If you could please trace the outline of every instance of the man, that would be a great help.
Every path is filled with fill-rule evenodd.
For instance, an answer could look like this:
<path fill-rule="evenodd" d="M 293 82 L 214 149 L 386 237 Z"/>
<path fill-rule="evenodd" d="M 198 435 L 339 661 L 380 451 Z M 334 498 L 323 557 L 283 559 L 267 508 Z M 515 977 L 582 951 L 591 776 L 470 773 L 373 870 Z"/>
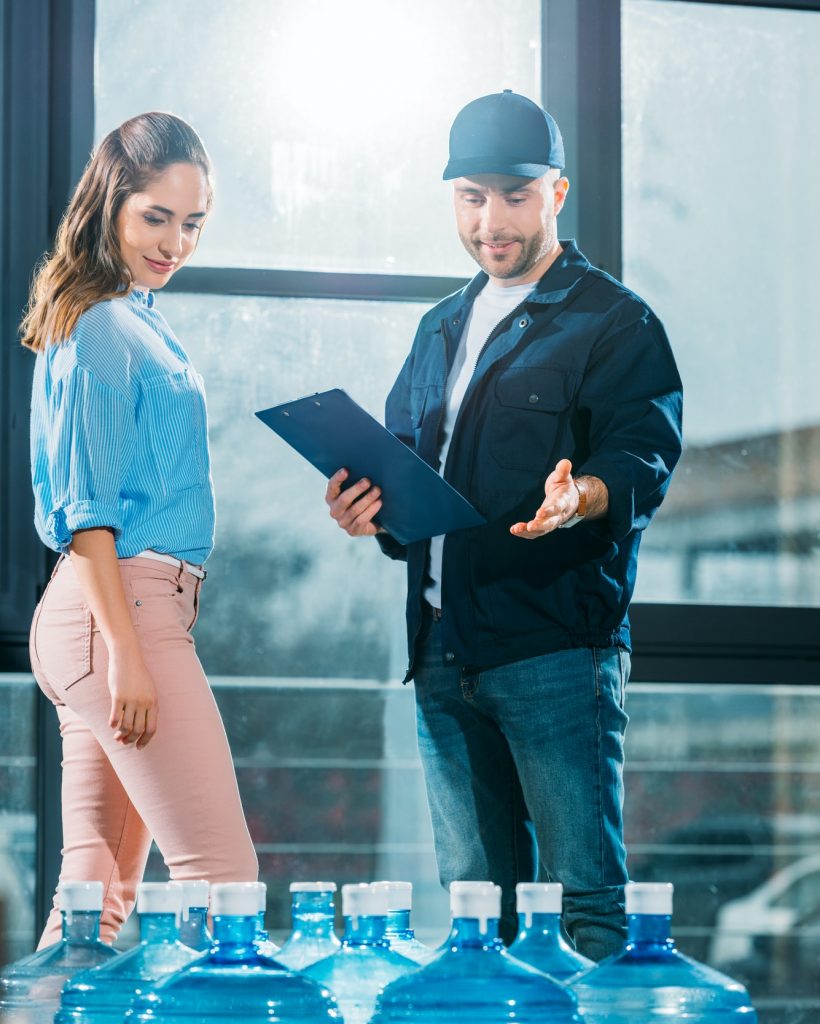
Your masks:
<path fill-rule="evenodd" d="M 504 888 L 502 932 L 509 942 L 516 932 L 515 884 L 543 877 L 564 883 L 564 925 L 580 952 L 598 960 L 620 948 L 624 933 L 623 742 L 627 718 L 623 708 L 630 647 L 627 608 L 634 588 L 639 538 L 660 504 L 681 450 L 681 383 L 663 327 L 643 301 L 589 263 L 573 242 L 559 242 L 556 221 L 568 191 L 561 136 L 551 115 L 523 96 L 507 91 L 472 101 L 458 115 L 450 132 L 450 159 L 442 177 L 453 181 L 456 222 L 463 245 L 483 270 L 461 291 L 448 297 L 423 317 L 408 358 L 386 402 L 386 425 L 473 503 L 488 524 L 403 547 L 373 522 L 381 506 L 379 489 L 365 479 L 342 489 L 347 473 L 342 469 L 330 481 L 326 497 L 332 515 L 350 535 L 376 535 L 386 554 L 408 561 L 409 678 L 415 679 L 419 739 L 442 881 L 490 879 Z"/>

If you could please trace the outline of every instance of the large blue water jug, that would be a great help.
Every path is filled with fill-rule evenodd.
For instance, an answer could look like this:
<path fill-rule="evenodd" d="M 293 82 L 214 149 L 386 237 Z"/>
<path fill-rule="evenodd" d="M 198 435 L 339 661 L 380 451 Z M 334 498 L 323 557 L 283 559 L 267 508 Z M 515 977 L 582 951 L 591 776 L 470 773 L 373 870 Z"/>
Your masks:
<path fill-rule="evenodd" d="M 277 955 L 276 960 L 295 970 L 301 970 L 313 963 L 332 955 L 340 948 L 341 944 L 334 931 L 334 894 L 337 888 L 334 882 L 293 882 L 290 886 L 292 905 L 292 933 Z"/>
<path fill-rule="evenodd" d="M 63 987 L 60 1009 L 55 1018 L 55 1024 L 121 1024 L 135 997 L 145 991 L 150 983 L 176 971 L 201 955 L 179 941 L 179 923 L 182 907 L 182 886 L 172 883 L 143 883 L 137 889 L 137 910 L 140 920 L 140 942 L 135 948 L 103 965 L 74 975 Z"/>
<path fill-rule="evenodd" d="M 385 935 L 391 949 L 419 964 L 427 963 L 434 955 L 434 951 L 418 940 L 410 923 L 412 907 L 412 883 L 400 881 L 381 881 L 373 883 L 376 887 L 384 888 L 388 898 L 388 914 Z"/>
<path fill-rule="evenodd" d="M 509 948 L 509 953 L 517 959 L 530 965 L 562 983 L 582 971 L 595 967 L 594 962 L 576 952 L 564 939 L 561 932 L 561 919 L 563 886 L 559 883 L 519 883 L 516 888 L 519 929 L 517 938 Z"/>
<path fill-rule="evenodd" d="M 103 899 L 103 882 L 77 882 L 65 881 L 58 885 L 58 901 L 62 916 L 62 937 L 60 941 L 6 967 L 0 975 L 0 1020 L 5 1024 L 51 1024 L 59 1005 L 60 995 L 64 982 L 78 972 L 105 962 L 117 956 L 117 952 L 99 939 L 99 930 Z"/>
<path fill-rule="evenodd" d="M 343 885 L 342 898 L 345 929 L 341 948 L 333 955 L 306 968 L 305 973 L 329 988 L 337 998 L 346 1024 L 365 1024 L 370 1019 L 377 995 L 385 985 L 404 974 L 417 969 L 417 964 L 391 950 L 385 936 L 387 917 L 387 893 L 368 884 Z"/>
<path fill-rule="evenodd" d="M 628 936 L 624 949 L 571 982 L 587 1024 L 684 1024 L 756 1024 L 757 1017 L 745 988 L 726 976 L 679 953 L 671 937 L 672 885 L 664 883 L 632 883 L 626 886 L 626 908 L 628 923 Z"/>
<path fill-rule="evenodd" d="M 153 986 L 150 992 L 138 997 L 125 1019 L 130 1024 L 235 1024 L 267 1024 L 274 1021 L 278 1024 L 339 1024 L 342 1018 L 334 997 L 314 981 L 259 954 L 255 944 L 259 911 L 259 897 L 257 883 L 225 883 L 213 885 L 211 890 L 214 942 L 209 952 Z"/>
<path fill-rule="evenodd" d="M 207 916 L 210 886 L 206 880 L 181 881 L 183 900 L 180 927 L 180 941 L 194 950 L 203 951 L 209 949 L 212 943 L 212 937 L 208 927 Z"/>
<path fill-rule="evenodd" d="M 514 959 L 505 949 L 498 933 L 501 910 L 501 888 L 490 883 L 456 882 L 451 885 L 452 930 L 444 949 L 427 965 L 387 986 L 378 1000 L 371 1024 L 501 1024 L 508 1021 L 517 1024 L 577 1024 L 576 1000 L 566 988 L 539 971 Z"/>

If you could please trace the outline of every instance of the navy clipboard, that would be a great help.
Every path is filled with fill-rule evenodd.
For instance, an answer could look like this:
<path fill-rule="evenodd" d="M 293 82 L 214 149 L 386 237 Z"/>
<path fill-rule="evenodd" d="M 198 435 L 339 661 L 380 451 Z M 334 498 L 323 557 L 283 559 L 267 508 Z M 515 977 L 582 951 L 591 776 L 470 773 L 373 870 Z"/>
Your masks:
<path fill-rule="evenodd" d="M 343 467 L 349 470 L 349 484 L 366 477 L 381 488 L 383 505 L 375 521 L 403 544 L 484 524 L 485 520 L 470 503 L 414 452 L 340 389 L 334 389 L 254 413 L 261 420 L 328 478 Z"/>

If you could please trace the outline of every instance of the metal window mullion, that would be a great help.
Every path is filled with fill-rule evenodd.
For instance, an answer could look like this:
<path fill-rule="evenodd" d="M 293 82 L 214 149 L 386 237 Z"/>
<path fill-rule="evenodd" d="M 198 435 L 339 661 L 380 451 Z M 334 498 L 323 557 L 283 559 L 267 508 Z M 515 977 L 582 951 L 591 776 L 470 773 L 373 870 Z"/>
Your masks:
<path fill-rule="evenodd" d="M 466 284 L 468 279 L 455 277 L 308 271 L 270 268 L 185 267 L 171 280 L 165 290 L 182 293 L 305 299 L 362 300 L 393 302 L 435 302 Z"/>

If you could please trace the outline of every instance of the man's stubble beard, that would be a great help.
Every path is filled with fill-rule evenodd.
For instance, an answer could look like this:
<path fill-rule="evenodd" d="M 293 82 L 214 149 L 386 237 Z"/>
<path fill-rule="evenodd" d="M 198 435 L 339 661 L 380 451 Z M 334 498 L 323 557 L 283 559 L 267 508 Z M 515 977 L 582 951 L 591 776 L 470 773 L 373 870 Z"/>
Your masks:
<path fill-rule="evenodd" d="M 505 280 L 521 277 L 529 273 L 557 244 L 557 225 L 554 220 L 549 226 L 526 240 L 516 239 L 522 246 L 519 256 L 515 263 L 505 269 L 502 263 L 494 261 L 485 251 L 481 245 L 468 236 L 460 235 L 461 242 L 470 255 L 486 273 L 495 278 Z"/>

